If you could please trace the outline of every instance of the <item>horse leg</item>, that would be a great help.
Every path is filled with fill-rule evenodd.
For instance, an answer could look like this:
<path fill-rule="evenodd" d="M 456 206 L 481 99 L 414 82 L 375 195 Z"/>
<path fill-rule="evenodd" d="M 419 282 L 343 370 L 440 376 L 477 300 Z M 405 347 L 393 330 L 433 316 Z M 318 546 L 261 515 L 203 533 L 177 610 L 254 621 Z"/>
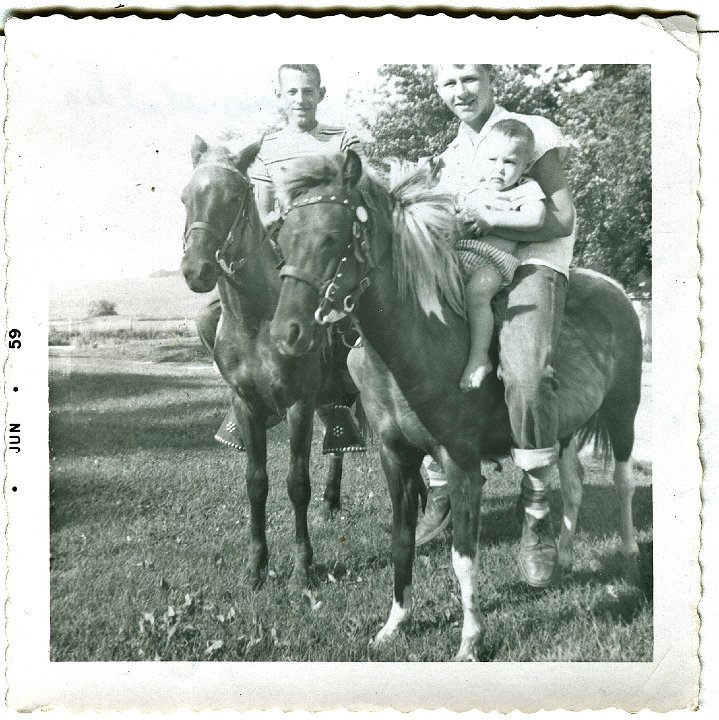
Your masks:
<path fill-rule="evenodd" d="M 638 585 L 640 580 L 639 563 L 638 564 L 639 552 L 633 520 L 632 504 L 634 492 L 633 462 L 631 456 L 625 461 L 616 460 L 613 478 L 619 502 L 620 535 L 622 542 L 622 552 L 624 563 L 625 578 L 631 583 Z"/>
<path fill-rule="evenodd" d="M 343 468 L 343 453 L 332 453 L 330 456 L 330 461 L 325 488 L 323 495 L 323 502 L 324 514 L 326 519 L 332 519 L 341 507 L 340 491 Z"/>
<path fill-rule="evenodd" d="M 624 573 L 627 581 L 635 585 L 640 585 L 641 579 L 638 560 L 639 552 L 633 520 L 632 505 L 634 493 L 633 460 L 631 455 L 635 438 L 634 423 L 639 402 L 641 375 L 640 361 L 638 359 L 632 372 L 628 371 L 623 375 L 625 384 L 621 392 L 617 392 L 600 408 L 600 419 L 610 436 L 615 460 L 613 480 L 618 498 L 619 510 L 619 525 L 624 565 Z"/>
<path fill-rule="evenodd" d="M 287 477 L 287 491 L 294 508 L 295 518 L 295 556 L 292 583 L 302 589 L 310 586 L 310 576 L 309 572 L 313 557 L 313 551 L 310 540 L 308 527 L 307 512 L 311 494 L 309 470 L 309 461 L 312 437 L 314 407 L 311 402 L 301 400 L 290 407 L 287 414 L 290 445 L 290 465 Z"/>
<path fill-rule="evenodd" d="M 417 488 L 420 466 L 423 453 L 407 448 L 391 448 L 383 442 L 380 449 L 382 464 L 388 483 L 393 509 L 392 554 L 394 570 L 394 595 L 392 605 L 388 619 L 371 643 L 371 647 L 378 647 L 392 638 L 410 620 L 412 609 L 412 575 L 415 545 L 415 531 L 418 509 L 418 493 Z"/>
<path fill-rule="evenodd" d="M 268 491 L 268 478 L 266 468 L 266 424 L 264 416 L 253 415 L 236 394 L 232 400 L 233 409 L 240 423 L 247 456 L 246 482 L 250 508 L 250 544 L 246 572 L 247 581 L 254 590 L 259 589 L 264 582 L 267 570 L 268 552 L 266 537 L 266 502 Z"/>
<path fill-rule="evenodd" d="M 561 570 L 567 572 L 571 570 L 573 559 L 573 548 L 576 531 L 577 520 L 582 500 L 583 490 L 584 471 L 578 456 L 576 439 L 573 435 L 567 446 L 561 449 L 557 463 L 560 479 L 563 504 L 563 518 L 558 547 L 558 562 Z"/>
<path fill-rule="evenodd" d="M 481 520 L 481 498 L 484 481 L 479 466 L 476 471 L 466 471 L 459 467 L 443 448 L 440 453 L 441 463 L 448 481 L 452 514 L 452 561 L 454 570 L 460 586 L 463 610 L 463 621 L 460 647 L 455 659 L 461 661 L 477 661 L 482 632 L 477 607 L 477 587 L 479 572 L 479 544 Z"/>
<path fill-rule="evenodd" d="M 323 504 L 321 518 L 324 520 L 331 520 L 340 509 L 341 505 L 340 495 L 341 479 L 343 467 L 343 453 L 331 453 L 330 458 L 330 462 L 323 497 Z M 328 413 L 327 406 L 320 406 L 316 408 L 316 412 L 322 423 L 326 432 L 328 423 Z"/>

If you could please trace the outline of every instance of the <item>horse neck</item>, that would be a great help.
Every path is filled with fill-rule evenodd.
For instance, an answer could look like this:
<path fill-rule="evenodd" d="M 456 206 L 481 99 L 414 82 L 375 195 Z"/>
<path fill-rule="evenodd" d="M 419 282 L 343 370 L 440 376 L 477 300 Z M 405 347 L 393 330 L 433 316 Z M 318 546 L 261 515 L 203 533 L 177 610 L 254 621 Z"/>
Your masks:
<path fill-rule="evenodd" d="M 440 379 L 457 374 L 457 382 L 465 363 L 469 345 L 468 327 L 465 319 L 458 315 L 444 302 L 444 324 L 434 315 L 427 316 L 414 297 L 400 295 L 393 272 L 392 236 L 387 230 L 372 239 L 376 249 L 375 257 L 384 257 L 370 277 L 371 285 L 359 300 L 355 315 L 364 340 L 380 357 L 405 393 L 411 395 L 416 392 L 425 397 L 434 388 L 439 396 L 446 391 Z"/>
<path fill-rule="evenodd" d="M 270 322 L 274 314 L 280 294 L 281 282 L 276 267 L 276 259 L 268 238 L 254 238 L 256 245 L 249 253 L 244 262 L 231 279 L 223 273 L 218 280 L 218 289 L 223 311 L 227 319 L 231 319 L 251 327 L 256 327 L 263 321 Z"/>

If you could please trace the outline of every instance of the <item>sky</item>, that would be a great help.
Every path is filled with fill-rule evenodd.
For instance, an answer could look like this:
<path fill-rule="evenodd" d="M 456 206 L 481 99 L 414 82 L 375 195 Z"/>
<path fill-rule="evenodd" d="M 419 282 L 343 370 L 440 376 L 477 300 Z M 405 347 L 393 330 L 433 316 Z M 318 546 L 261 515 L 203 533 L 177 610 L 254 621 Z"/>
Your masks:
<path fill-rule="evenodd" d="M 261 128 L 278 118 L 273 94 L 277 64 L 294 58 L 267 52 L 272 43 L 254 30 L 247 19 L 216 18 L 140 21 L 129 19 L 79 21 L 54 16 L 8 25 L 9 88 L 8 141 L 9 227 L 36 241 L 43 239 L 42 252 L 51 268 L 63 268 L 56 281 L 142 277 L 161 269 L 173 269 L 179 266 L 184 214 L 179 195 L 191 172 L 190 146 L 195 133 L 211 141 L 224 129 L 240 130 L 253 139 Z M 327 96 L 317 115 L 322 121 L 353 126 L 358 118 L 348 116 L 344 100 L 349 88 L 368 89 L 377 81 L 377 63 L 352 57 L 351 64 L 332 57 L 311 58 L 321 66 Z"/>

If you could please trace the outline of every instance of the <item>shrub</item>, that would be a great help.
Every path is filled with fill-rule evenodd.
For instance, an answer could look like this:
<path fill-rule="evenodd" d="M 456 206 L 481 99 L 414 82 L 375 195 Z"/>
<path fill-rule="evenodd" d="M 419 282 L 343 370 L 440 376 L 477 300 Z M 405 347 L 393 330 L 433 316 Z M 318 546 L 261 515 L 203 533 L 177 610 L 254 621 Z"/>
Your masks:
<path fill-rule="evenodd" d="M 91 303 L 88 310 L 88 317 L 97 317 L 114 316 L 118 315 L 116 307 L 116 303 L 108 300 L 96 300 Z"/>

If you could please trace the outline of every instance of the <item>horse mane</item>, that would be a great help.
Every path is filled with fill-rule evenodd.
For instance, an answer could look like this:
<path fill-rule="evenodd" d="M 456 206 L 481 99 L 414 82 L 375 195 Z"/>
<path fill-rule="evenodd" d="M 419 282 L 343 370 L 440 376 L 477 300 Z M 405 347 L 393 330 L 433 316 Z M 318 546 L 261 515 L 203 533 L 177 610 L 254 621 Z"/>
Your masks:
<path fill-rule="evenodd" d="M 454 197 L 435 188 L 429 165 L 414 167 L 397 162 L 390 162 L 390 194 L 394 200 L 392 214 L 395 237 L 395 260 L 393 264 L 394 274 L 400 294 L 414 293 L 423 310 L 428 316 L 433 313 L 445 323 L 440 296 L 444 297 L 452 310 L 461 316 L 465 315 L 462 279 L 457 254 L 452 251 L 458 236 Z"/>
<path fill-rule="evenodd" d="M 388 190 L 377 177 L 365 169 L 358 185 L 372 217 L 384 217 L 393 234 L 393 274 L 401 297 L 414 296 L 427 316 L 434 314 L 445 323 L 441 299 L 444 298 L 454 312 L 464 317 L 463 285 L 457 256 L 452 250 L 458 233 L 453 196 L 434 189 L 430 168 L 423 166 L 416 168 L 392 163 Z M 342 184 L 342 172 L 345 155 L 339 153 L 299 159 L 284 167 L 282 175 L 277 184 L 278 194 L 284 204 L 288 204 L 305 193 L 321 188 L 324 192 L 333 187 L 339 192 Z"/>

